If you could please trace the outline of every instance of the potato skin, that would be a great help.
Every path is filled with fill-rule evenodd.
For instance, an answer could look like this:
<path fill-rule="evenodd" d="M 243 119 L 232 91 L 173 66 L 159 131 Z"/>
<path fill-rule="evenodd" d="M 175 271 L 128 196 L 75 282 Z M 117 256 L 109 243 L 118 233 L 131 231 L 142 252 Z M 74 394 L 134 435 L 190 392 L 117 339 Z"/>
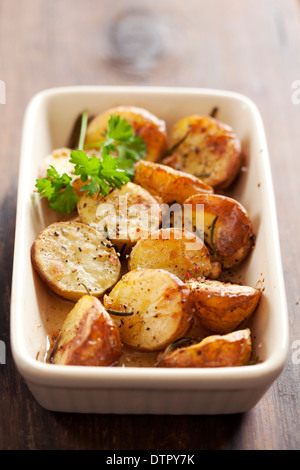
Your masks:
<path fill-rule="evenodd" d="M 84 224 L 76 222 L 55 222 L 42 230 L 33 243 L 31 249 L 31 258 L 33 266 L 40 277 L 51 290 L 60 296 L 69 300 L 76 301 L 89 290 L 90 293 L 98 297 L 115 284 L 119 278 L 121 270 L 121 264 L 117 254 L 112 244 L 103 238 L 97 230 Z"/>
<path fill-rule="evenodd" d="M 147 110 L 146 109 L 134 106 L 118 106 L 111 108 L 93 118 L 87 128 L 85 143 L 86 146 L 104 140 L 107 131 L 109 118 L 113 115 L 119 115 L 121 119 L 126 119 L 127 122 L 132 125 L 135 134 L 140 135 L 147 145 L 147 154 L 145 158 L 150 161 L 156 161 L 160 160 L 165 151 L 167 140 L 166 123 L 158 118 Z"/>
<path fill-rule="evenodd" d="M 124 344 L 143 351 L 160 351 L 170 343 L 183 336 L 191 326 L 193 318 L 193 313 L 191 308 L 190 291 L 180 279 L 166 271 L 158 269 L 137 269 L 129 272 L 122 277 L 109 294 L 104 295 L 103 302 L 105 307 L 110 313 L 110 309 L 133 313 L 129 316 L 118 317 L 112 314 L 112 317 L 119 328 L 121 338 Z"/>
<path fill-rule="evenodd" d="M 160 229 L 151 233 L 147 238 L 140 239 L 133 248 L 129 256 L 128 263 L 128 269 L 131 270 L 142 268 L 163 269 L 175 275 L 184 281 L 190 278 L 201 276 L 202 277 L 208 277 L 211 271 L 210 255 L 204 243 L 194 234 L 181 228 L 172 228 L 170 229 Z"/>
<path fill-rule="evenodd" d="M 189 368 L 230 367 L 242 366 L 247 365 L 250 359 L 252 351 L 252 347 L 251 334 L 249 329 L 245 329 L 232 332 L 225 335 L 213 335 L 205 337 L 200 343 L 190 346 L 177 349 L 168 354 L 161 356 L 158 363 L 159 367 Z"/>
<path fill-rule="evenodd" d="M 216 333 L 220 333 L 224 334 L 232 331 L 238 327 L 241 323 L 248 320 L 252 315 L 258 306 L 261 296 L 261 292 L 257 289 L 247 286 L 242 286 L 235 284 L 222 282 L 215 280 L 204 280 L 199 281 L 194 279 L 187 282 L 187 284 L 191 290 L 195 308 L 195 313 L 199 318 L 203 326 L 207 329 Z"/>
<path fill-rule="evenodd" d="M 54 347 L 51 357 L 52 364 L 71 365 L 94 366 L 111 366 L 116 364 L 122 352 L 122 345 L 119 332 L 110 316 L 106 311 L 98 298 L 88 295 L 84 295 L 79 300 L 67 316 L 61 329 L 57 342 Z"/>
<path fill-rule="evenodd" d="M 249 215 L 244 207 L 237 201 L 229 197 L 216 194 L 198 194 L 187 199 L 185 203 L 195 210 L 196 206 L 203 204 L 204 210 L 204 239 L 206 244 L 210 247 L 211 257 L 212 261 L 219 261 L 224 269 L 228 269 L 238 265 L 247 257 L 255 242 L 255 236 Z"/>
<path fill-rule="evenodd" d="M 127 243 L 129 247 L 133 245 L 140 236 L 158 228 L 161 222 L 162 211 L 159 202 L 146 190 L 140 186 L 129 181 L 119 189 L 115 188 L 108 196 L 98 199 L 96 195 L 91 197 L 81 192 L 77 205 L 77 209 L 81 222 L 95 227 L 101 231 L 106 227 L 108 232 L 108 237 L 117 248 L 120 249 Z M 104 211 L 107 206 L 108 211 Z"/>
<path fill-rule="evenodd" d="M 201 178 L 207 184 L 212 186 L 216 190 L 227 188 L 235 179 L 240 169 L 242 161 L 241 152 L 241 144 L 231 127 L 220 121 L 208 116 L 191 115 L 185 117 L 177 122 L 170 131 L 168 138 L 168 151 L 171 155 L 163 160 L 163 163 Z"/>
<path fill-rule="evenodd" d="M 162 164 L 150 162 L 144 160 L 140 160 L 135 165 L 135 169 L 134 182 L 140 185 L 151 193 L 152 195 L 161 197 L 164 203 L 176 202 L 182 204 L 188 198 L 193 195 L 200 193 L 213 193 L 213 188 L 194 176 L 181 171 L 176 170 L 172 168 Z"/>

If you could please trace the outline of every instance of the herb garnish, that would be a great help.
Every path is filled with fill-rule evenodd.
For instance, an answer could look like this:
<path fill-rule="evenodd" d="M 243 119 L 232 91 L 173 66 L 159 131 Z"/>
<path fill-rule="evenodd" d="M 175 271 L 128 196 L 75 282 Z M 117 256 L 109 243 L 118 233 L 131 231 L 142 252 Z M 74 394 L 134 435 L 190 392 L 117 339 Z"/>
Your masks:
<path fill-rule="evenodd" d="M 217 112 L 218 114 L 219 108 L 216 106 L 213 108 L 212 109 L 209 115 L 211 116 L 209 117 L 216 118 Z"/>
<path fill-rule="evenodd" d="M 214 236 L 215 227 L 218 217 L 219 216 L 216 216 L 213 221 L 211 225 L 210 232 L 210 242 L 209 244 L 206 240 L 205 242 L 205 246 L 206 245 L 210 253 L 210 255 L 214 256 L 215 254 L 214 240 L 213 242 Z"/>
<path fill-rule="evenodd" d="M 83 283 L 79 283 L 79 285 L 82 285 L 85 289 L 88 295 L 91 295 L 89 288 Z"/>
<path fill-rule="evenodd" d="M 133 315 L 134 312 L 120 311 L 115 310 L 107 308 L 106 307 L 106 311 L 110 314 L 117 316 L 129 316 Z"/>
<path fill-rule="evenodd" d="M 89 157 L 83 149 L 88 120 L 88 113 L 84 110 L 81 120 L 81 126 L 78 146 L 77 150 L 72 150 L 69 161 L 75 165 L 74 174 L 75 178 L 73 178 L 66 173 L 60 175 L 52 165 L 48 168 L 46 177 L 37 179 L 35 187 L 42 198 L 48 199 L 49 207 L 55 211 L 62 213 L 69 213 L 73 212 L 78 201 L 78 196 L 73 186 L 74 181 L 78 175 L 81 180 L 85 184 L 81 186 L 80 191 L 86 191 L 90 197 L 99 192 L 102 196 L 106 196 L 113 188 L 121 188 L 123 184 L 130 181 L 134 174 L 134 163 L 146 155 L 146 144 L 140 136 L 135 135 L 132 127 L 126 120 L 114 115 L 111 116 L 108 123 L 108 129 L 105 140 L 103 142 L 91 144 L 91 148 L 101 147 L 101 158 L 94 156 Z"/>
<path fill-rule="evenodd" d="M 47 171 L 47 175 L 45 178 L 37 179 L 35 187 L 37 188 L 37 192 L 41 195 L 41 198 L 47 198 L 49 203 L 49 207 L 55 211 L 57 211 L 62 214 L 66 212 L 71 213 L 75 209 L 78 199 L 78 197 L 73 187 L 72 182 L 72 178 L 64 172 L 61 176 L 54 167 L 50 165 L 50 167 Z"/>
<path fill-rule="evenodd" d="M 214 233 L 215 227 L 218 217 L 219 216 L 216 216 L 213 221 L 211 226 L 210 237 L 210 243 L 215 253 L 214 244 L 214 240 L 213 242 L 214 237 Z"/>
<path fill-rule="evenodd" d="M 159 358 L 155 365 L 156 367 L 160 365 L 160 363 L 164 360 L 166 356 L 182 345 L 186 344 L 190 344 L 194 341 L 192 339 L 187 337 L 182 337 L 184 338 L 181 338 L 168 345 L 162 354 Z"/>
<path fill-rule="evenodd" d="M 168 150 L 165 153 L 165 157 L 173 154 L 176 149 L 185 141 L 188 136 L 190 132 L 190 130 L 188 130 L 186 134 L 178 141 Z"/>
<path fill-rule="evenodd" d="M 132 126 L 125 119 L 121 119 L 119 115 L 112 115 L 109 120 L 108 125 L 108 130 L 106 134 L 106 140 L 89 144 L 86 146 L 94 148 L 97 147 L 101 148 L 102 155 L 105 156 L 109 154 L 116 154 L 118 157 L 118 168 L 126 171 L 127 175 L 134 176 L 134 170 L 133 166 L 136 161 L 146 156 L 146 146 L 145 142 L 140 136 L 135 134 Z"/>
<path fill-rule="evenodd" d="M 119 168 L 118 163 L 118 158 L 113 157 L 108 153 L 102 154 L 102 160 L 95 156 L 89 157 L 84 151 L 80 150 L 76 151 L 72 149 L 71 154 L 70 162 L 75 164 L 74 174 L 80 176 L 81 182 L 88 182 L 80 188 L 80 191 L 86 191 L 89 196 L 92 196 L 100 191 L 102 196 L 106 196 L 112 188 L 120 188 L 125 183 L 131 181 L 125 170 Z"/>

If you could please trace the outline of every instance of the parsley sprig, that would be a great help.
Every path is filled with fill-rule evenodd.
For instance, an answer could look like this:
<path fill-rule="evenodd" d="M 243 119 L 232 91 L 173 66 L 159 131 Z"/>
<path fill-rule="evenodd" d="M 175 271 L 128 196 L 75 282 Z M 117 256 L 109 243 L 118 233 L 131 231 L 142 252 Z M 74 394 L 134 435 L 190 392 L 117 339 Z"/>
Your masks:
<path fill-rule="evenodd" d="M 48 199 L 49 206 L 51 209 L 60 213 L 71 213 L 75 209 L 78 199 L 77 195 L 72 184 L 72 178 L 68 174 L 64 173 L 61 176 L 54 167 L 50 165 L 45 178 L 37 179 L 35 187 L 37 188 L 37 192 L 44 198 Z"/>
<path fill-rule="evenodd" d="M 100 147 L 103 157 L 109 154 L 114 154 L 118 156 L 118 168 L 124 170 L 131 178 L 134 174 L 134 168 L 133 166 L 136 161 L 146 156 L 146 146 L 145 142 L 140 136 L 135 134 L 132 126 L 125 119 L 121 119 L 119 115 L 112 115 L 109 120 L 108 125 L 108 129 L 105 141 L 96 142 L 89 145 L 89 147 Z"/>
<path fill-rule="evenodd" d="M 82 182 L 88 182 L 79 189 L 82 191 L 86 191 L 89 196 L 92 196 L 100 191 L 102 196 L 109 194 L 111 188 L 120 188 L 125 183 L 130 181 L 130 179 L 127 175 L 125 170 L 119 168 L 118 159 L 112 156 L 108 153 L 102 155 L 102 160 L 95 156 L 89 157 L 85 152 L 80 150 L 76 151 L 72 150 L 71 155 L 70 162 L 75 164 L 75 169 L 74 174 L 79 175 Z"/>
<path fill-rule="evenodd" d="M 84 184 L 81 186 L 80 191 L 85 191 L 90 197 L 98 193 L 105 197 L 113 188 L 121 188 L 123 184 L 130 181 L 134 174 L 134 163 L 138 160 L 146 155 L 146 144 L 140 136 L 134 134 L 133 128 L 126 120 L 114 115 L 110 117 L 108 124 L 108 130 L 104 141 L 91 144 L 90 147 L 94 148 L 101 147 L 101 158 L 94 156 L 89 156 L 83 151 L 85 134 L 87 125 L 87 111 L 82 114 L 81 128 L 78 146 L 78 150 L 72 150 L 70 156 L 70 161 L 74 166 L 74 179 L 65 172 L 61 176 L 53 166 L 48 167 L 46 178 L 37 179 L 35 187 L 42 198 L 48 199 L 49 207 L 60 214 L 73 212 L 78 201 L 78 196 L 73 186 L 73 181 L 79 177 Z"/>

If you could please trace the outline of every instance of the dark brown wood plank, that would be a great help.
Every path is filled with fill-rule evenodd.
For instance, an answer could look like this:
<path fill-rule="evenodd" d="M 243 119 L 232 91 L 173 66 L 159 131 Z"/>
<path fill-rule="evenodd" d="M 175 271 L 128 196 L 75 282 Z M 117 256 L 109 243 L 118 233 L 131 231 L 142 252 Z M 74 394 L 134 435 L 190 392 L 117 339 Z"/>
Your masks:
<path fill-rule="evenodd" d="M 292 83 L 300 78 L 300 17 L 299 2 L 295 0 L 247 0 L 178 1 L 112 1 L 76 0 L 76 4 L 70 0 L 53 1 L 49 0 L 0 0 L 0 79 L 6 83 L 6 104 L 0 104 L 0 149 L 1 201 L 0 250 L 2 264 L 0 274 L 1 286 L 0 339 L 6 343 L 7 361 L 0 366 L 0 449 L 159 449 L 298 449 L 300 445 L 300 366 L 293 360 L 294 342 L 300 339 L 299 245 L 300 214 L 299 210 L 300 190 L 300 105 L 292 101 Z M 9 345 L 9 310 L 18 166 L 22 120 L 27 102 L 37 91 L 50 87 L 77 84 L 102 84 L 190 86 L 228 89 L 244 93 L 256 102 L 263 116 L 269 145 L 276 200 L 290 320 L 290 353 L 285 370 L 255 408 L 246 414 L 230 416 L 103 416 L 63 414 L 49 412 L 39 407 L 16 370 L 11 357 Z"/>

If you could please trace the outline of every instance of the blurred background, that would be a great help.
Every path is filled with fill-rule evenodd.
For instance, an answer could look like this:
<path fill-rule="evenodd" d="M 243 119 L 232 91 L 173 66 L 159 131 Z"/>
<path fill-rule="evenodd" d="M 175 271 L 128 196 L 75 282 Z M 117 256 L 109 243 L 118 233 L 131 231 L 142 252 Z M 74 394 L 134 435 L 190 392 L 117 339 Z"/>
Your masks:
<path fill-rule="evenodd" d="M 300 144 L 300 84 L 300 1 L 293 0 L 184 0 L 0 0 L 0 78 L 2 85 L 0 112 L 0 195 L 1 199 L 0 226 L 1 271 L 0 338 L 7 346 L 7 364 L 0 366 L 0 448 L 55 448 L 199 448 L 298 448 L 300 443 L 299 412 L 299 368 L 289 360 L 284 373 L 256 408 L 244 417 L 189 417 L 184 421 L 177 417 L 166 417 L 163 424 L 159 417 L 70 417 L 48 414 L 36 404 L 15 369 L 9 352 L 9 310 L 18 169 L 22 124 L 26 106 L 34 94 L 46 88 L 74 85 L 138 85 L 218 88 L 243 93 L 256 103 L 263 117 L 268 141 L 278 214 L 283 263 L 291 323 L 291 344 L 300 338 L 299 250 Z M 68 429 L 75 425 L 79 431 L 67 439 Z M 148 426 L 147 436 L 140 431 L 145 422 Z"/>

